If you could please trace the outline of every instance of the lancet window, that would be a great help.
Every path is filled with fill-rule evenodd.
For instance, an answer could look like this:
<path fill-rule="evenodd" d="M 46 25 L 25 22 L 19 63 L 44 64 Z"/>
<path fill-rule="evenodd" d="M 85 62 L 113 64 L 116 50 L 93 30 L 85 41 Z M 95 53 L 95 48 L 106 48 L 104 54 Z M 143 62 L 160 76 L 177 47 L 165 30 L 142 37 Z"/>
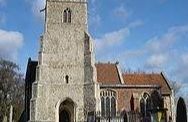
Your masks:
<path fill-rule="evenodd" d="M 71 12 L 70 8 L 66 8 L 63 13 L 63 22 L 66 23 L 71 23 Z"/>

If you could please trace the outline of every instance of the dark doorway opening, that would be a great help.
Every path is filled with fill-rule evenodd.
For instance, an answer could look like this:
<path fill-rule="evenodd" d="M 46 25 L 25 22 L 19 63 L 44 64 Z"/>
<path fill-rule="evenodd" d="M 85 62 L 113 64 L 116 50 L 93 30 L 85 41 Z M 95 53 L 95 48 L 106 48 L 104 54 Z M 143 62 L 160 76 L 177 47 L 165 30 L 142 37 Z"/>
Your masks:
<path fill-rule="evenodd" d="M 60 112 L 59 118 L 59 122 L 70 122 L 70 114 L 67 112 L 69 111 L 63 110 Z"/>
<path fill-rule="evenodd" d="M 60 104 L 59 109 L 59 122 L 74 122 L 74 115 L 75 111 L 74 110 L 74 106 L 75 106 L 73 101 L 70 99 L 68 98 Z"/>
<path fill-rule="evenodd" d="M 127 114 L 128 113 L 125 113 L 124 116 L 124 122 L 128 122 L 127 117 L 128 119 Z"/>

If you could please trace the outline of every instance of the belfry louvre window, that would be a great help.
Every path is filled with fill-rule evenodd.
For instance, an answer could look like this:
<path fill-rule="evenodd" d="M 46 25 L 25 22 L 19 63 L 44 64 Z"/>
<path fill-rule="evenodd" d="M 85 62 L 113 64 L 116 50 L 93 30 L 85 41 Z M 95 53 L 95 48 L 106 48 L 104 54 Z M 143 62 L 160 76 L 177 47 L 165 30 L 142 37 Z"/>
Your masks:
<path fill-rule="evenodd" d="M 107 91 L 103 91 L 100 93 L 101 101 L 101 115 L 104 117 L 114 117 L 116 114 L 116 92 L 111 90 L 105 90 Z"/>
<path fill-rule="evenodd" d="M 71 23 L 71 12 L 70 8 L 66 8 L 63 13 L 63 22 L 66 23 Z"/>

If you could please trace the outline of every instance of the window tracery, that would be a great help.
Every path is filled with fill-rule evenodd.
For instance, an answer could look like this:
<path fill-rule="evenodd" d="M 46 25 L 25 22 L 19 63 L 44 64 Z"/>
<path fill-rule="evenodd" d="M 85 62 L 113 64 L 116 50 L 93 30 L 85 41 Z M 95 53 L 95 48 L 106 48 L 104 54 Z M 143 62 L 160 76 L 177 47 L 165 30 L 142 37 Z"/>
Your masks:
<path fill-rule="evenodd" d="M 66 23 L 71 23 L 71 13 L 72 15 L 70 8 L 66 8 L 63 13 L 63 22 Z"/>
<path fill-rule="evenodd" d="M 151 98 L 149 94 L 148 93 L 144 93 L 142 96 L 142 97 L 140 101 L 140 111 L 143 116 L 146 116 L 148 111 L 151 110 Z"/>
<path fill-rule="evenodd" d="M 116 115 L 116 93 L 114 91 L 110 90 L 105 90 L 107 91 L 103 91 L 100 93 L 101 101 L 101 115 L 104 117 L 112 117 Z"/>

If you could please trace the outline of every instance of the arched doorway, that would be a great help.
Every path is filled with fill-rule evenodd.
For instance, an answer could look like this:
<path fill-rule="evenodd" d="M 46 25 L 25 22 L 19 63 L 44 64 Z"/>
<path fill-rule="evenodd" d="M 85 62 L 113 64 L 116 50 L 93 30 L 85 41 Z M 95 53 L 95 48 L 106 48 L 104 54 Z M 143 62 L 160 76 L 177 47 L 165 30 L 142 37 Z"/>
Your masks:
<path fill-rule="evenodd" d="M 59 115 L 59 122 L 70 122 L 70 113 L 68 111 L 64 109 L 64 110 L 61 111 Z"/>
<path fill-rule="evenodd" d="M 59 122 L 74 122 L 74 102 L 72 100 L 68 99 L 64 101 L 60 104 L 59 109 Z"/>

